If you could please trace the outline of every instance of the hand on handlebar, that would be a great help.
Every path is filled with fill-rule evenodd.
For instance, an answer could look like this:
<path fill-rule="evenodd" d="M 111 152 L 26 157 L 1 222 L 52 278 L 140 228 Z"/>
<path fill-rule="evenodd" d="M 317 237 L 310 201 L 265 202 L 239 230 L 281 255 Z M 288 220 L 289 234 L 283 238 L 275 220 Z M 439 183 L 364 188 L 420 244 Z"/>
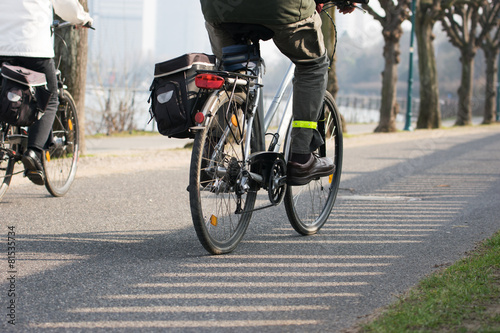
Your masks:
<path fill-rule="evenodd" d="M 84 28 L 95 30 L 96 29 L 92 26 L 92 22 L 89 21 L 82 25 L 83 24 L 74 24 L 70 22 L 64 21 L 66 22 L 62 22 L 58 20 L 54 20 L 52 25 L 52 29 L 55 30 L 68 27 L 71 27 L 75 29 Z"/>
<path fill-rule="evenodd" d="M 88 23 L 77 25 L 73 25 L 74 29 L 81 29 L 79 28 L 86 29 L 90 29 L 95 30 L 95 29 L 90 22 L 86 22 Z"/>
<path fill-rule="evenodd" d="M 345 15 L 346 14 L 352 13 L 356 8 L 356 4 L 357 3 L 353 2 L 349 4 L 344 6 L 338 6 L 337 8 L 339 12 Z"/>
<path fill-rule="evenodd" d="M 96 29 L 93 27 L 91 22 L 88 22 L 82 26 L 85 28 L 88 28 L 94 30 Z"/>
<path fill-rule="evenodd" d="M 341 14 L 348 14 L 353 12 L 356 8 L 360 9 L 362 8 L 357 6 L 357 3 L 361 3 L 368 4 L 369 0 L 356 0 L 356 3 L 352 0 L 315 0 L 317 7 L 316 5 L 316 10 L 319 14 L 322 10 L 324 5 L 327 4 L 335 5 Z"/>

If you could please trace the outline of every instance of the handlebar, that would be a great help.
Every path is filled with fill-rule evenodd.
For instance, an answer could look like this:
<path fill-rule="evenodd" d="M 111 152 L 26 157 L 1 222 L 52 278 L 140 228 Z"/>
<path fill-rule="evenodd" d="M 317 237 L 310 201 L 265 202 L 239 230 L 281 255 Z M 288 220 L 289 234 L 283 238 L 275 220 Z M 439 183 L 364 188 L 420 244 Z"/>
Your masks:
<path fill-rule="evenodd" d="M 90 22 L 88 22 L 84 25 L 83 26 L 83 27 L 88 28 L 92 30 L 94 30 L 96 29 L 92 26 L 91 26 Z"/>
<path fill-rule="evenodd" d="M 56 30 L 71 26 L 75 27 L 78 26 L 70 22 L 63 22 L 56 20 L 54 20 L 52 26 L 53 29 Z M 81 26 L 87 28 L 94 30 L 96 29 L 89 24 L 91 23 L 87 23 L 84 25 Z"/>
<path fill-rule="evenodd" d="M 344 10 L 352 8 L 353 9 L 358 9 L 364 12 L 366 11 L 360 6 L 357 6 L 357 4 L 368 4 L 370 0 L 316 0 L 314 1 L 318 4 L 322 3 L 326 6 L 323 9 L 323 11 L 334 6 L 341 12 Z M 351 13 L 352 10 L 347 11 Z"/>
<path fill-rule="evenodd" d="M 318 2 L 327 4 L 330 3 L 338 7 L 355 7 L 355 4 L 368 4 L 369 2 L 369 0 L 334 0 L 330 1 L 320 1 Z"/>

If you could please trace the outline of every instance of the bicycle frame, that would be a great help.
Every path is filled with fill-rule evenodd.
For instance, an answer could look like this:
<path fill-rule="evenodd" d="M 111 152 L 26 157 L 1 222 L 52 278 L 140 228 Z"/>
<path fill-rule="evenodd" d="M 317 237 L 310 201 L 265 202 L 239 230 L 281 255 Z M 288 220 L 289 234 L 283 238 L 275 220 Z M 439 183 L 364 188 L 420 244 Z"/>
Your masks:
<path fill-rule="evenodd" d="M 272 120 L 276 113 L 280 105 L 283 98 L 285 92 L 288 88 L 292 82 L 295 68 L 295 64 L 290 63 L 289 67 L 284 77 L 268 110 L 265 115 L 264 120 L 264 133 L 268 131 Z M 278 129 L 276 133 L 279 137 L 279 139 L 285 138 L 285 136 L 288 130 L 288 125 L 292 117 L 292 110 L 291 103 L 293 94 L 290 94 L 288 99 L 282 116 L 280 122 Z M 281 145 L 282 140 L 279 140 L 272 151 L 279 152 Z M 288 156 L 285 156 L 285 160 L 288 160 Z M 285 153 L 288 153 L 288 150 L 285 150 Z"/>
<path fill-rule="evenodd" d="M 247 115 L 245 127 L 251 129 L 256 115 L 259 113 L 258 116 L 264 123 L 260 122 L 261 128 L 261 133 L 265 136 L 270 127 L 272 121 L 282 103 L 285 93 L 292 83 L 295 67 L 293 63 L 290 64 L 274 97 L 266 112 L 264 114 L 264 100 L 262 91 L 263 87 L 262 82 L 262 76 L 264 65 L 262 60 L 255 70 L 255 74 L 250 81 L 238 79 L 238 77 L 226 80 L 234 86 L 230 93 L 232 98 L 236 86 L 241 85 L 245 86 L 250 84 L 249 90 L 253 89 L 255 96 L 252 100 L 253 105 L 246 105 L 245 111 Z M 280 118 L 278 128 L 275 133 L 274 139 L 270 144 L 268 151 L 278 153 L 282 147 L 287 134 L 290 134 L 289 127 L 290 121 L 293 117 L 292 110 L 292 94 L 290 94 Z M 220 88 L 212 93 L 205 105 L 214 105 L 208 101 L 218 98 L 217 97 L 224 88 Z M 250 155 L 250 145 L 245 145 L 244 160 L 248 162 Z M 246 138 L 246 142 L 250 142 L 252 131 L 249 130 L 245 132 Z M 205 108 L 201 110 L 205 117 L 213 111 Z M 203 123 L 191 129 L 196 131 L 205 128 Z M 284 160 L 288 161 L 288 150 L 284 148 Z M 230 134 L 227 128 L 222 136 Z"/>

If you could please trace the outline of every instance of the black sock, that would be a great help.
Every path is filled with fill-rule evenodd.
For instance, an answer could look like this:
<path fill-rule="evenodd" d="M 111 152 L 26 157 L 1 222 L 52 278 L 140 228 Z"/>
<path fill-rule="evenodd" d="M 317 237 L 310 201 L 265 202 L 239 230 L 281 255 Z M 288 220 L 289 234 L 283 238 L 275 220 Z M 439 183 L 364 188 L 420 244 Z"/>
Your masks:
<path fill-rule="evenodd" d="M 308 162 L 311 156 L 311 153 L 305 154 L 292 153 L 290 160 L 297 163 L 302 164 L 304 164 Z"/>

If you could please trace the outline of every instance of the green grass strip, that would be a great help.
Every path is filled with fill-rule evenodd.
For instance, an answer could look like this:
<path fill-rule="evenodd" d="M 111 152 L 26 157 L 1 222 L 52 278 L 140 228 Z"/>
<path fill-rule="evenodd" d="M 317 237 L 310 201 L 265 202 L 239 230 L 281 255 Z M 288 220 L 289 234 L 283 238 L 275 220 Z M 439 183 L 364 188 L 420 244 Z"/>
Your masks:
<path fill-rule="evenodd" d="M 425 279 L 371 323 L 363 325 L 360 331 L 367 332 L 500 332 L 500 231 L 490 239 L 482 243 L 474 253 L 452 265 L 446 269 L 435 273 Z"/>

